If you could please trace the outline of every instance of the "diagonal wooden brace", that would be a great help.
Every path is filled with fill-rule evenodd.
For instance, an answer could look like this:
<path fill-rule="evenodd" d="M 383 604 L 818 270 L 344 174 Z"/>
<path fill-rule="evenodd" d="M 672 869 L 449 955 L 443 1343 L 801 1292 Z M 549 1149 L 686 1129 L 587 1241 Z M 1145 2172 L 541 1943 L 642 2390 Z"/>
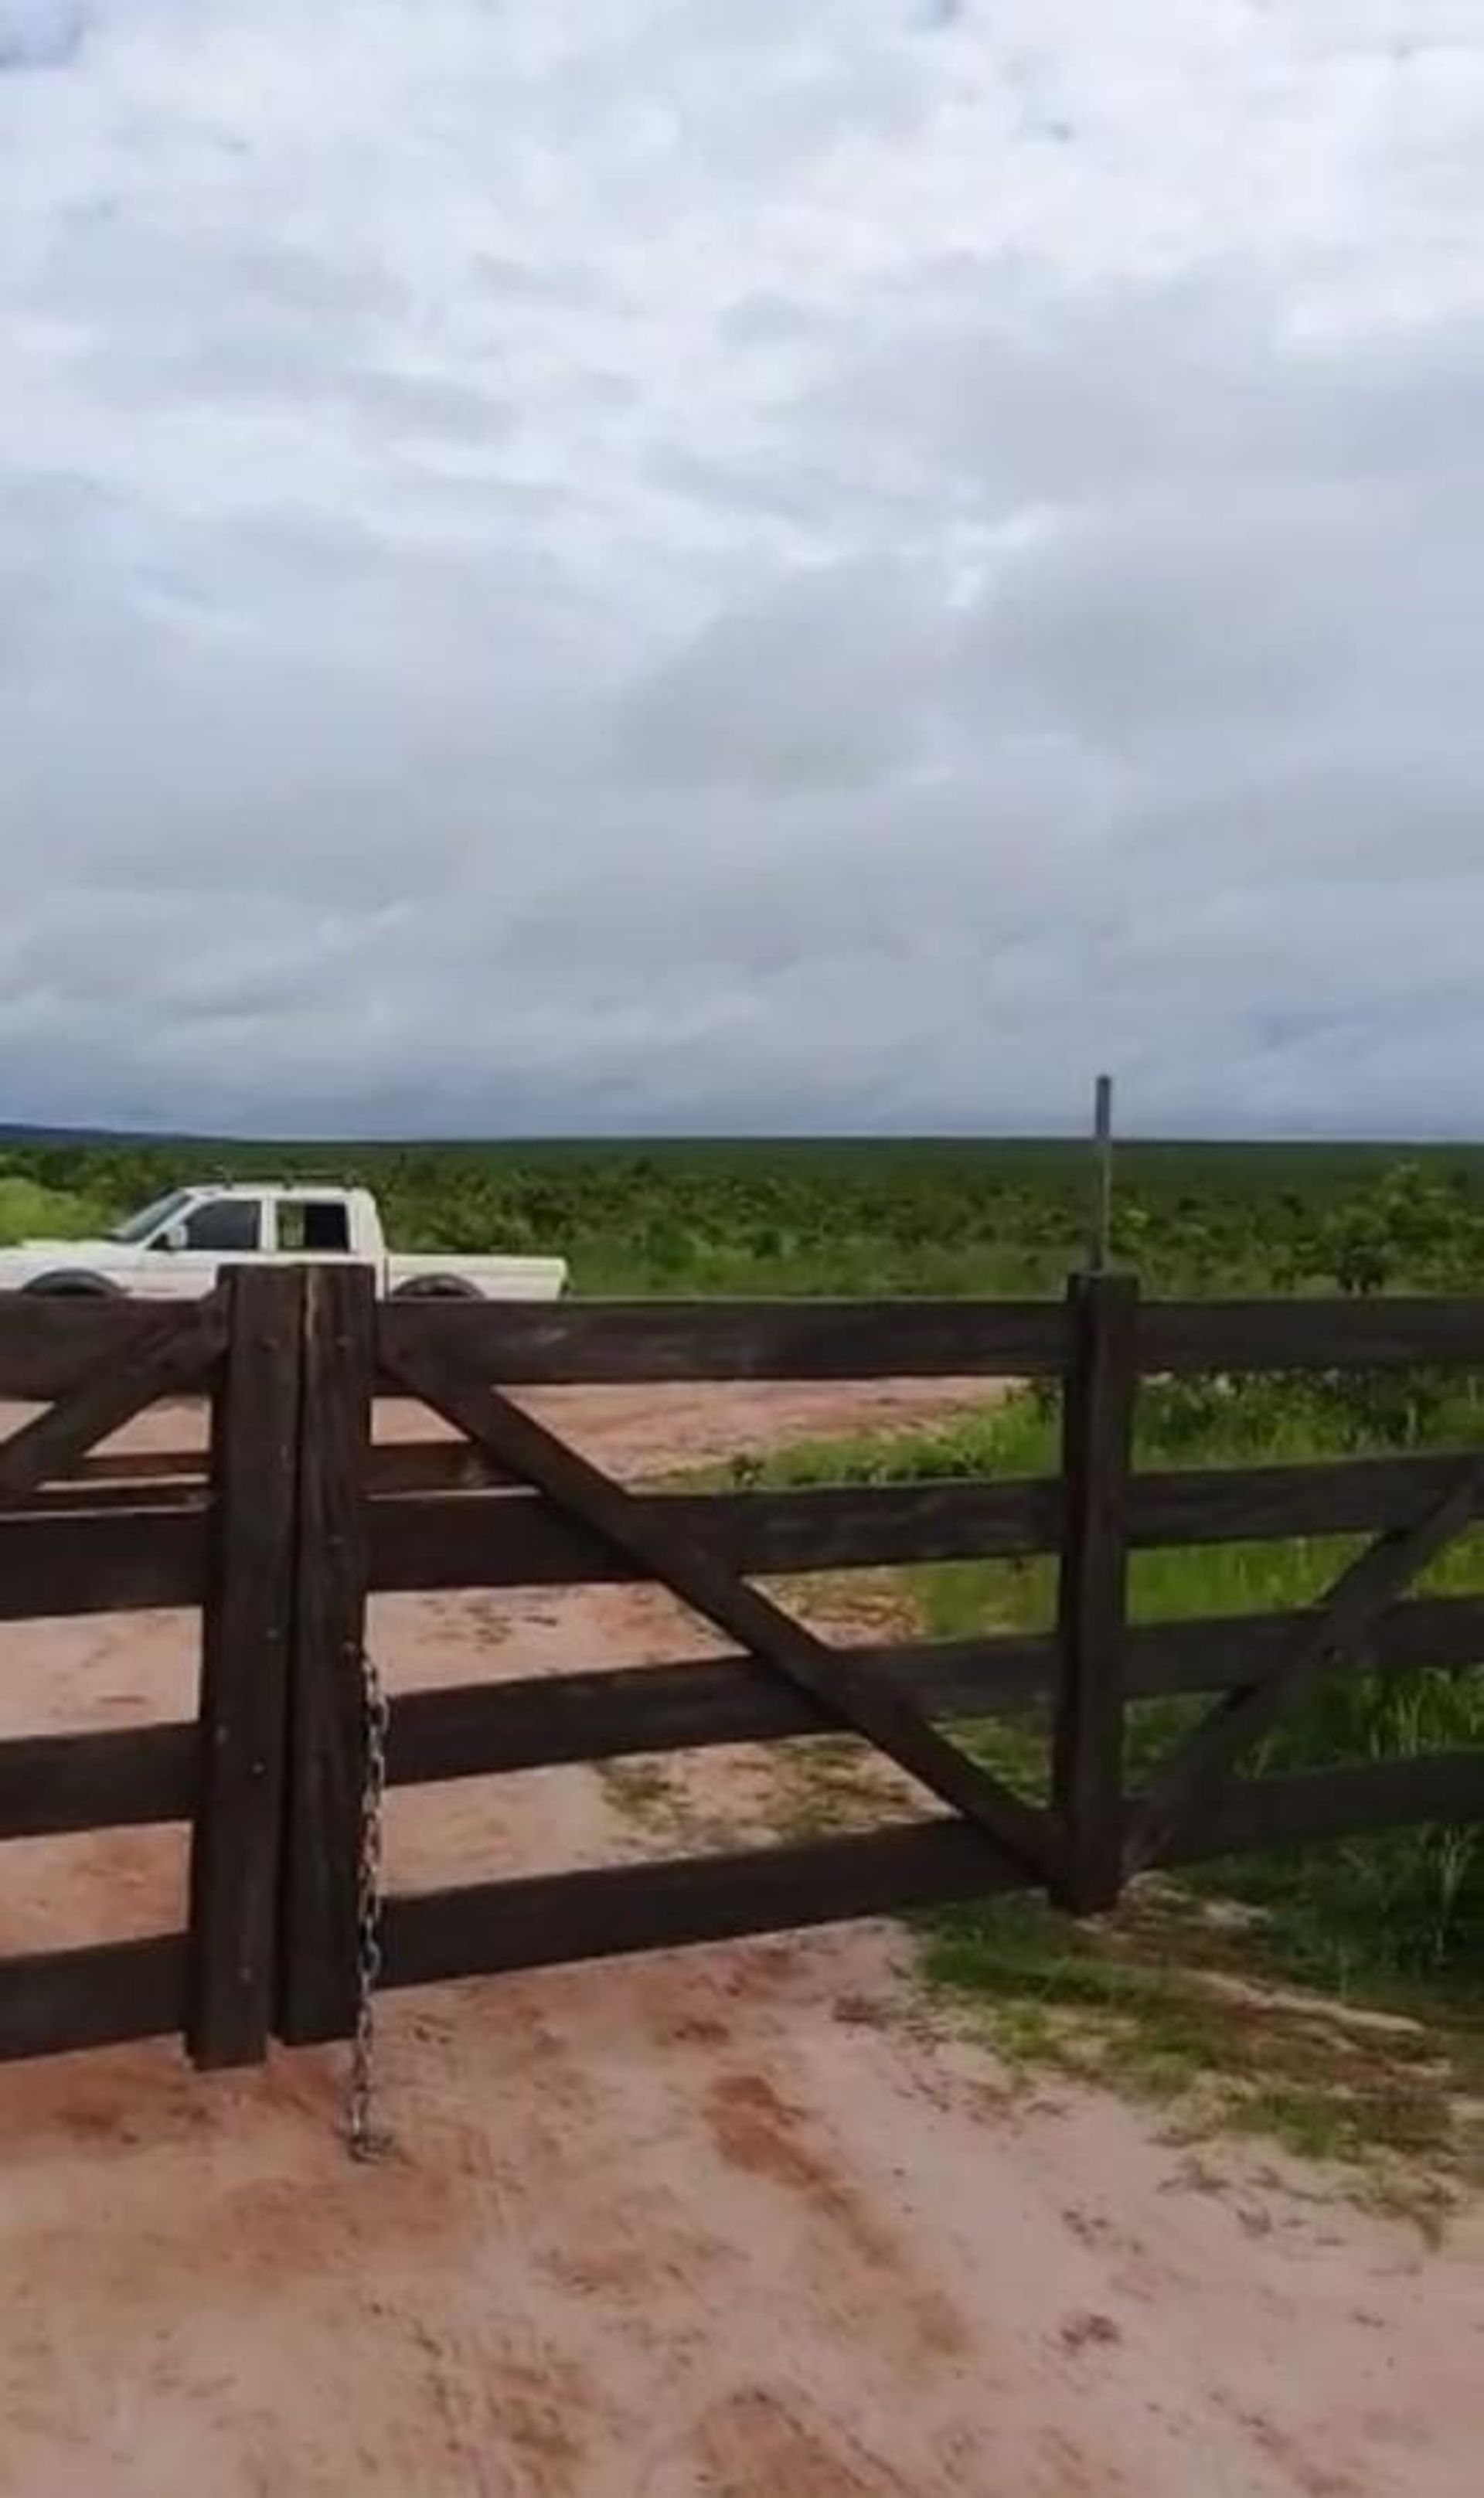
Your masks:
<path fill-rule="evenodd" d="M 1027 1804 L 950 1743 L 903 1698 L 864 1676 L 710 1552 L 586 1459 L 496 1389 L 469 1388 L 455 1361 L 435 1346 L 420 1342 L 382 1360 L 385 1373 L 510 1470 L 518 1474 L 731 1638 L 757 1660 L 804 1690 L 841 1723 L 863 1737 L 982 1831 L 999 1851 L 1043 1881 L 1051 1876 L 1059 1836 L 1049 1815 Z"/>
<path fill-rule="evenodd" d="M 1145 1870 L 1170 1852 L 1191 1830 L 1241 1755 L 1268 1732 L 1284 1708 L 1317 1676 L 1356 1649 L 1422 1570 L 1475 1519 L 1484 1503 L 1484 1460 L 1468 1464 L 1444 1497 L 1411 1524 L 1387 1530 L 1343 1571 L 1313 1613 L 1303 1621 L 1289 1655 L 1264 1681 L 1230 1690 L 1174 1749 L 1133 1809 L 1125 1844 L 1125 1871 L 1130 1874 Z"/>
<path fill-rule="evenodd" d="M 227 1324 L 223 1297 L 218 1293 L 205 1300 L 159 1314 L 121 1360 L 93 1375 L 0 1445 L 0 1506 L 19 1506 L 43 1485 L 62 1475 L 104 1439 L 162 1394 L 180 1391 L 201 1381 L 224 1349 Z"/>

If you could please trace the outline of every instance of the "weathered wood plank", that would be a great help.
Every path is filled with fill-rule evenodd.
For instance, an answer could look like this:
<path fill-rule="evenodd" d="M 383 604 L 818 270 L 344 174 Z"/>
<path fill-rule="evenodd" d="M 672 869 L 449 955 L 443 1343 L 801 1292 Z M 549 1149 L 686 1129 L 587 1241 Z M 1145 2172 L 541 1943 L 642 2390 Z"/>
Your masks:
<path fill-rule="evenodd" d="M 202 1510 L 209 1499 L 209 1486 L 204 1472 L 194 1478 L 79 1481 L 42 1487 L 3 1514 L 28 1516 L 80 1516 L 135 1511 L 140 1509 L 180 1511 Z"/>
<path fill-rule="evenodd" d="M 1063 1486 L 1053 1477 L 995 1482 L 946 1481 L 755 1492 L 644 1495 L 639 1505 L 691 1538 L 702 1539 L 735 1569 L 758 1576 L 951 1559 L 1021 1557 L 1057 1549 L 1061 1534 Z M 1310 1464 L 1153 1472 L 1134 1477 L 1128 1491 L 1127 1541 L 1131 1549 L 1377 1530 L 1412 1520 L 1437 1499 L 1458 1472 L 1457 1457 L 1409 1457 Z M 538 1494 L 500 1491 L 397 1495 L 374 1502 L 369 1527 L 372 1585 L 379 1589 L 617 1583 L 642 1576 L 636 1565 Z"/>
<path fill-rule="evenodd" d="M 169 2034 L 181 2029 L 184 2013 L 188 1939 L 181 1934 L 0 1958 L 0 2061 L 58 2054 Z"/>
<path fill-rule="evenodd" d="M 1178 1375 L 1263 1370 L 1425 1367 L 1433 1364 L 1484 1365 L 1484 1297 L 1459 1299 L 1369 1297 L 1145 1303 L 1140 1319 L 1140 1361 L 1145 1372 Z"/>
<path fill-rule="evenodd" d="M 164 1452 L 107 1452 L 81 1460 L 63 1483 L 47 1485 L 29 1496 L 23 1505 L 26 1514 L 86 1511 L 134 1507 L 170 1508 L 198 1506 L 209 1496 L 207 1451 Z M 418 1491 L 454 1491 L 513 1487 L 509 1472 L 495 1468 L 479 1452 L 457 1440 L 391 1443 L 371 1450 L 368 1486 L 372 1496 Z"/>
<path fill-rule="evenodd" d="M 602 1668 L 435 1687 L 397 1696 L 392 1708 L 388 1773 L 394 1785 L 470 1777 L 651 1752 L 779 1740 L 829 1731 L 835 1722 L 822 1707 L 742 1657 L 696 1657 L 649 1666 Z M 961 1641 L 884 1644 L 851 1649 L 855 1669 L 896 1686 L 922 1710 L 947 1720 L 1019 1713 L 1044 1702 L 1053 1687 L 1058 1651 L 1051 1635 L 1028 1634 Z M 1278 1671 L 1303 1616 L 1288 1612 L 1130 1625 L 1124 1642 L 1127 1699 L 1200 1694 Z M 1352 1658 L 1348 1671 L 1484 1667 L 1484 1596 L 1403 1602 L 1385 1617 Z"/>
<path fill-rule="evenodd" d="M 94 1613 L 192 1606 L 202 1601 L 206 1584 L 207 1511 L 197 1506 L 187 1509 L 128 1508 L 116 1512 L 58 1514 L 9 1513 L 0 1517 L 0 1620 L 59 1617 Z"/>
<path fill-rule="evenodd" d="M 641 1502 L 661 1523 L 707 1542 L 733 1568 L 762 1575 L 901 1562 L 1016 1555 L 1053 1547 L 1059 1522 L 1060 1486 L 1050 1479 L 1023 1484 L 954 1483 L 712 1494 L 656 1494 Z M 462 1586 L 621 1583 L 644 1575 L 635 1561 L 536 1493 L 497 1491 L 457 1495 L 408 1494 L 374 1501 L 368 1525 L 372 1585 L 379 1590 Z"/>
<path fill-rule="evenodd" d="M 51 1298 L 21 1294 L 0 1293 L 0 1399 L 42 1403 L 70 1395 L 99 1372 L 131 1360 L 142 1341 L 148 1339 L 159 1318 L 159 1304 L 120 1297 Z"/>
<path fill-rule="evenodd" d="M 0 1510 L 23 1501 L 49 1478 L 62 1477 L 102 1439 L 108 1437 L 158 1397 L 199 1383 L 219 1357 L 225 1334 L 224 1300 L 219 1293 L 205 1301 L 151 1311 L 151 1325 L 115 1358 L 105 1362 L 46 1410 L 0 1443 Z"/>
<path fill-rule="evenodd" d="M 162 1451 L 129 1448 L 96 1451 L 83 1458 L 69 1473 L 65 1485 L 53 1486 L 55 1489 L 74 1489 L 81 1495 L 88 1487 L 117 1486 L 141 1495 L 141 1487 L 148 1488 L 143 1496 L 154 1497 L 167 1482 L 182 1480 L 201 1489 L 206 1486 L 210 1468 L 210 1451 L 205 1447 Z"/>
<path fill-rule="evenodd" d="M 195 1725 L 168 1724 L 10 1739 L 0 1744 L 0 1840 L 185 1820 L 192 1814 L 196 1788 L 198 1739 Z"/>
<path fill-rule="evenodd" d="M 599 1384 L 708 1378 L 848 1379 L 880 1376 L 1052 1376 L 1065 1366 L 1064 1311 L 1051 1301 L 568 1302 L 553 1304 L 390 1305 L 382 1319 L 388 1344 L 429 1337 L 456 1344 L 465 1365 L 506 1385 Z M 1484 1366 L 1484 1300 L 1382 1297 L 1146 1302 L 1141 1315 L 1141 1361 L 1146 1371 L 1421 1366 L 1451 1361 Z M 156 1312 L 146 1302 L 0 1296 L 0 1398 L 42 1401 L 68 1393 L 103 1364 L 117 1361 L 146 1332 Z"/>
<path fill-rule="evenodd" d="M 615 1757 L 839 1731 L 837 1715 L 808 1694 L 741 1656 L 515 1679 L 496 1683 L 443 1686 L 398 1695 L 392 1707 L 388 1776 L 394 1785 Z M 847 1651 L 854 1670 L 942 1717 L 968 1716 L 1031 1705 L 1048 1689 L 1054 1649 L 1046 1639 L 1005 1639 L 857 1648 Z"/>
<path fill-rule="evenodd" d="M 1065 1527 L 1059 1574 L 1057 1634 L 1060 1656 L 1052 1727 L 1052 1801 L 1062 1833 L 1064 1855 L 1053 1889 L 1060 1904 L 1081 1914 L 1107 1909 L 1116 1902 L 1121 1882 L 1123 1720 L 1123 1655 L 1133 1418 L 1139 1377 L 1137 1350 L 1138 1293 L 1131 1277 L 1101 1272 L 1075 1277 L 1069 1287 L 1069 1328 L 1074 1351 L 1064 1392 L 1062 1471 L 1065 1489 Z"/>
<path fill-rule="evenodd" d="M 1054 1376 L 1065 1358 L 1065 1322 L 1061 1306 L 1051 1301 L 797 1300 L 667 1302 L 650 1299 L 629 1302 L 388 1304 L 380 1314 L 380 1341 L 387 1368 L 394 1373 L 430 1347 L 454 1362 L 465 1377 L 499 1385 L 599 1385 L 701 1380 L 852 1380 L 881 1377 Z"/>
<path fill-rule="evenodd" d="M 739 1853 L 524 1878 L 389 1899 L 385 1915 L 385 1983 L 394 1987 L 586 1960 L 889 1914 L 1021 1887 L 1031 1878 L 1015 1858 L 994 1853 L 981 1833 L 962 1821 L 947 1818 L 898 1826 L 869 1835 Z"/>
<path fill-rule="evenodd" d="M 1240 1757 L 1269 1731 L 1278 1715 L 1323 1671 L 1371 1635 L 1385 1611 L 1466 1526 L 1484 1495 L 1484 1460 L 1466 1463 L 1441 1498 L 1406 1528 L 1389 1530 L 1344 1570 L 1319 1604 L 1298 1620 L 1288 1653 L 1273 1672 L 1229 1693 L 1179 1740 L 1146 1789 L 1124 1851 L 1128 1868 L 1138 1872 L 1178 1841 L 1180 1833 L 1207 1810 Z"/>
<path fill-rule="evenodd" d="M 1272 1540 L 1326 1534 L 1375 1532 L 1409 1525 L 1448 1494 L 1468 1454 L 1344 1459 L 1319 1463 L 1145 1473 L 1135 1478 L 1130 1496 L 1129 1542 L 1133 1547 Z M 1484 1489 L 1480 1489 L 1471 1514 L 1484 1517 Z"/>
<path fill-rule="evenodd" d="M 620 1554 L 634 1562 L 758 1660 L 833 1710 L 841 1726 L 864 1737 L 932 1793 L 975 1823 L 985 1837 L 1044 1873 L 1048 1864 L 1048 1819 L 964 1752 L 894 1692 L 854 1674 L 849 1661 L 740 1575 L 707 1543 L 691 1539 L 654 1504 L 638 1499 L 500 1393 L 468 1385 L 453 1359 L 426 1348 L 403 1360 L 396 1375 L 408 1391 L 501 1463 L 522 1475 Z"/>
<path fill-rule="evenodd" d="M 1132 1627 L 1127 1636 L 1126 1682 L 1129 1697 L 1162 1697 L 1204 1692 L 1260 1679 L 1279 1670 L 1303 1615 L 1283 1612 L 1169 1621 Z M 1404 1601 L 1386 1614 L 1355 1648 L 1349 1671 L 1399 1671 L 1416 1667 L 1462 1668 L 1484 1662 L 1484 1595 Z"/>
<path fill-rule="evenodd" d="M 295 1577 L 295 1634 L 290 1673 L 289 1771 L 284 1841 L 278 2034 L 293 2044 L 346 2034 L 355 1994 L 358 1873 L 364 1735 L 362 1669 L 366 1602 L 367 1475 L 374 1356 L 373 1277 L 363 1267 L 312 1267 L 306 1275 L 299 1435 L 299 1539 Z"/>
<path fill-rule="evenodd" d="M 1326 1842 L 1386 1828 L 1424 1823 L 1462 1824 L 1484 1818 L 1484 1750 L 1427 1754 L 1408 1759 L 1350 1765 L 1229 1782 L 1206 1814 L 1182 1829 L 1160 1862 L 1193 1862 L 1281 1846 Z"/>
<path fill-rule="evenodd" d="M 294 1591 L 300 1348 L 305 1294 L 303 1270 L 241 1267 L 225 1286 L 229 1344 L 218 1373 L 212 1415 L 210 1560 L 203 1627 L 199 1769 L 191 1858 L 191 1975 L 186 2046 L 197 2066 L 214 2068 L 263 2061 L 273 2009 L 289 1649 Z"/>

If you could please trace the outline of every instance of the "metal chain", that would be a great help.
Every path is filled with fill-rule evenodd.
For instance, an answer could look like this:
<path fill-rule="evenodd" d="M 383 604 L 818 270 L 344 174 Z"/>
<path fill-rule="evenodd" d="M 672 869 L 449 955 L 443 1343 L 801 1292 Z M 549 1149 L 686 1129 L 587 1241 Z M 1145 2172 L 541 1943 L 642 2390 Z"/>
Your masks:
<path fill-rule="evenodd" d="M 386 1750 L 390 1710 L 374 1659 L 364 1649 L 361 1662 L 364 1748 L 357 1893 L 357 1989 L 347 2117 L 348 2149 L 354 2160 L 371 2162 L 391 2148 L 390 2136 L 376 2128 L 373 2121 L 375 1992 L 381 1972 L 381 1885 Z"/>

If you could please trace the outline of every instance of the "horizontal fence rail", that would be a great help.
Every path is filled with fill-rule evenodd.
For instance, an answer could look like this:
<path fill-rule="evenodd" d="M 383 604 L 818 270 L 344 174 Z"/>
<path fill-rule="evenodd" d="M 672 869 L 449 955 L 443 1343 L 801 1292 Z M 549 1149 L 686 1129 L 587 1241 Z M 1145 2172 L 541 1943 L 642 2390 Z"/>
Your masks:
<path fill-rule="evenodd" d="M 203 1601 L 207 1585 L 209 1541 L 204 1504 L 185 1508 L 124 1507 L 0 1514 L 0 1619 L 61 1617 L 87 1614 L 195 1607 Z"/>
<path fill-rule="evenodd" d="M 397 1696 L 392 1703 L 387 1773 L 393 1785 L 500 1774 L 591 1760 L 779 1740 L 837 1730 L 824 1709 L 761 1675 L 743 1657 L 696 1657 L 685 1660 L 436 1686 Z M 955 1641 L 921 1641 L 851 1648 L 851 1663 L 942 1720 L 1022 1715 L 1054 1698 L 1060 1650 L 1050 1632 Z M 1278 1613 L 1181 1619 L 1131 1627 L 1125 1641 L 1123 1693 L 1127 1700 L 1199 1696 L 1260 1682 L 1280 1670 L 1299 1614 Z M 1428 1666 L 1462 1671 L 1484 1668 L 1484 1596 L 1413 1601 L 1386 1617 L 1366 1651 L 1340 1669 L 1358 1673 Z"/>
<path fill-rule="evenodd" d="M 16 1738 L 0 1742 L 0 1839 L 55 1835 L 97 1829 L 187 1821 L 197 1798 L 198 1729 L 193 1725 L 168 1724 Z"/>
<path fill-rule="evenodd" d="M 391 1304 L 379 1322 L 389 1354 L 426 1340 L 455 1342 L 468 1372 L 513 1386 L 630 1385 L 716 1381 L 843 1381 L 886 1377 L 1055 1378 L 1066 1367 L 1070 1339 L 1065 1308 L 1055 1301 L 895 1300 Z M 1139 1314 L 1139 1359 L 1145 1373 L 1484 1365 L 1484 1300 L 1375 1297 L 1261 1301 L 1147 1301 Z M 0 1398 L 44 1402 L 68 1393 L 107 1364 L 122 1360 L 146 1336 L 160 1305 L 124 1298 L 76 1299 L 0 1295 Z"/>
<path fill-rule="evenodd" d="M 1024 1866 L 997 1856 L 980 1833 L 947 1817 L 850 1838 L 639 1865 L 522 1877 L 392 1899 L 386 1912 L 386 1981 L 395 1987 L 471 1973 L 488 1974 L 809 1927 L 926 1907 L 1026 1886 Z"/>
<path fill-rule="evenodd" d="M 1436 1365 L 1484 1367 L 1484 1299 L 1415 1299 L 1397 1297 L 1251 1301 L 1145 1302 L 1142 1307 L 1139 1330 L 1140 1361 L 1145 1374 L 1188 1375 L 1219 1373 L 1422 1368 Z"/>
<path fill-rule="evenodd" d="M 954 1480 L 696 1494 L 661 1492 L 644 1496 L 644 1505 L 720 1552 L 740 1571 L 764 1576 L 970 1559 L 1019 1559 L 1059 1551 L 1064 1533 L 1062 1482 L 1049 1477 L 1005 1481 Z M 1429 1456 L 1146 1473 L 1134 1479 L 1128 1495 L 1127 1542 L 1134 1550 L 1371 1532 L 1408 1522 L 1440 1496 L 1459 1470 L 1459 1457 Z M 645 1575 L 558 1508 L 532 1492 L 412 1494 L 376 1501 L 369 1522 L 371 1584 L 375 1590 L 621 1583 Z M 1474 1514 L 1484 1515 L 1484 1487 Z"/>
<path fill-rule="evenodd" d="M 379 1340 L 385 1361 L 393 1370 L 424 1345 L 454 1349 L 466 1375 L 512 1386 L 610 1385 L 738 1381 L 852 1381 L 882 1377 L 1054 1377 L 1064 1365 L 1068 1336 L 1064 1310 L 1054 1301 L 758 1301 L 509 1304 L 388 1304 L 379 1316 Z"/>
<path fill-rule="evenodd" d="M 0 1294 L 0 1399 L 47 1404 L 74 1395 L 86 1385 L 130 1361 L 160 1326 L 161 1304 L 119 1297 L 77 1297 Z"/>
<path fill-rule="evenodd" d="M 79 1947 L 0 1958 L 0 2062 L 102 2047 L 169 2035 L 183 2031 L 188 2017 L 190 1948 L 187 1935 L 174 1934 L 113 1943 Z"/>
<path fill-rule="evenodd" d="M 392 1361 L 421 1343 L 453 1345 L 467 1373 L 515 1387 L 748 1380 L 783 1382 L 901 1377 L 1048 1378 L 1064 1373 L 1072 1339 L 1065 1306 L 1049 1301 L 913 1300 L 887 1302 L 767 1301 L 389 1305 L 381 1317 L 381 1340 Z M 1484 1365 L 1484 1300 L 1360 1297 L 1273 1301 L 1148 1301 L 1140 1306 L 1138 1361 L 1145 1374 Z"/>

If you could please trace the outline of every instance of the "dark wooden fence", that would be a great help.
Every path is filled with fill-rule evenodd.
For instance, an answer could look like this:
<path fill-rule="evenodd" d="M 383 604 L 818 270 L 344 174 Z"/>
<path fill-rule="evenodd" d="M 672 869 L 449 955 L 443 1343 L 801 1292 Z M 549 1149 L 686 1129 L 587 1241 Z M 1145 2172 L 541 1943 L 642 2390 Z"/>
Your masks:
<path fill-rule="evenodd" d="M 1141 1375 L 1484 1365 L 1484 1300 L 1143 1304 L 1126 1278 L 1077 1278 L 1064 1303 L 376 1305 L 361 1269 L 240 1270 L 210 1302 L 165 1314 L 140 1304 L 0 1300 L 0 1396 L 46 1409 L 0 1448 L 0 1619 L 181 1606 L 200 1610 L 203 1670 L 198 1722 L 0 1742 L 0 1838 L 185 1820 L 192 1830 L 189 1921 L 172 1936 L 0 1959 L 0 2055 L 37 2054 L 178 2031 L 201 2065 L 254 2061 L 273 2033 L 293 2042 L 345 2034 L 353 2011 L 365 1606 L 375 1591 L 661 1581 L 725 1632 L 735 1653 L 396 1694 L 388 1746 L 394 1785 L 854 1729 L 908 1769 L 938 1810 L 867 1833 L 720 1855 L 525 1877 L 478 1866 L 469 1884 L 386 1902 L 384 1983 L 392 1986 L 814 1924 L 1021 1887 L 1095 1911 L 1142 1868 L 1416 1822 L 1484 1816 L 1484 1753 L 1472 1750 L 1258 1778 L 1238 1775 L 1253 1745 L 1315 1675 L 1484 1660 L 1484 1597 L 1410 1598 L 1418 1572 L 1484 1511 L 1479 1452 L 1140 1474 L 1129 1457 Z M 697 1493 L 627 1491 L 515 1401 L 524 1389 L 572 1384 L 980 1376 L 1061 1383 L 1063 1461 L 1051 1478 Z M 824 1647 L 760 1589 L 803 1571 L 1053 1553 L 1060 1590 L 1054 1630 L 952 1642 Z M 1301 1612 L 1145 1624 L 1127 1620 L 1127 1555 L 1145 1548 L 1334 1533 L 1375 1538 L 1320 1602 Z M 953 1722 L 1037 1704 L 1051 1729 L 1048 1800 L 1028 1805 L 956 1748 Z M 1137 1793 L 1125 1788 L 1125 1711 L 1139 1699 L 1205 1693 L 1212 1703 Z M 210 1454 L 94 1454 L 100 1441 L 159 1396 L 208 1399 Z M 376 1393 L 419 1396 L 463 1438 L 373 1448 Z"/>

